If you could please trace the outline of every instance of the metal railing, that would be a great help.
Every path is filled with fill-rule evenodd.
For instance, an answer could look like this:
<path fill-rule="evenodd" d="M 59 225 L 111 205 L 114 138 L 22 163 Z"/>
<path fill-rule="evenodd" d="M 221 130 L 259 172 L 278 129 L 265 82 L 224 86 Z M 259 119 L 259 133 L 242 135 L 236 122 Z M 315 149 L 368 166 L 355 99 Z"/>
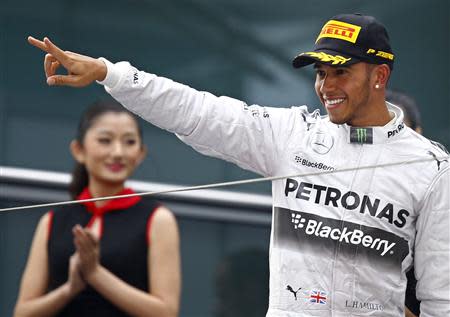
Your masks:
<path fill-rule="evenodd" d="M 179 216 L 198 219 L 234 222 L 249 224 L 268 225 L 271 220 L 271 208 L 272 200 L 269 195 L 256 194 L 225 190 L 205 189 L 178 192 L 155 195 L 155 198 L 163 202 Z M 0 200 L 10 202 L 19 202 L 23 205 L 51 202 L 57 202 L 70 200 L 67 190 L 71 175 L 67 173 L 12 167 L 0 166 Z M 130 180 L 126 184 L 137 192 L 158 192 L 182 187 L 179 185 L 167 184 L 134 180 Z"/>

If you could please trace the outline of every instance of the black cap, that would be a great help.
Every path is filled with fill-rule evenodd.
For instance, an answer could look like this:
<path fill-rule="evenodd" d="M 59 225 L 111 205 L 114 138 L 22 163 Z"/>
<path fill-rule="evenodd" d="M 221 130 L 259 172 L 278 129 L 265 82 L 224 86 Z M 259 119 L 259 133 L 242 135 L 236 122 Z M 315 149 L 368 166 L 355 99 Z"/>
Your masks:
<path fill-rule="evenodd" d="M 391 48 L 386 28 L 372 16 L 367 16 L 359 14 L 341 14 L 333 17 L 324 25 L 317 39 L 314 47 L 314 51 L 301 53 L 294 58 L 293 65 L 296 69 L 317 62 L 327 64 L 332 66 L 349 65 L 359 62 L 364 62 L 372 64 L 387 64 L 392 71 L 394 62 L 394 55 Z"/>

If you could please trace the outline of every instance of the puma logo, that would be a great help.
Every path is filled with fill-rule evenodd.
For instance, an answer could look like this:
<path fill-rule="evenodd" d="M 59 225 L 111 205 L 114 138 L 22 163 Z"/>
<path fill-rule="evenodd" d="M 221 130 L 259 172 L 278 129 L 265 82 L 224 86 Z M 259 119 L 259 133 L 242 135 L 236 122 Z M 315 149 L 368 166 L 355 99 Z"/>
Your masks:
<path fill-rule="evenodd" d="M 448 159 L 439 160 L 435 154 L 436 153 L 434 153 L 430 151 L 426 152 L 431 155 L 436 161 L 437 163 L 438 171 L 440 170 L 440 166 L 442 162 L 448 162 Z"/>
<path fill-rule="evenodd" d="M 292 287 L 289 285 L 287 285 L 286 290 L 291 291 L 289 292 L 293 293 L 293 294 L 295 298 L 296 301 L 297 299 L 297 294 L 300 289 L 301 291 L 301 287 L 297 289 L 299 290 L 295 291 L 294 291 Z"/>

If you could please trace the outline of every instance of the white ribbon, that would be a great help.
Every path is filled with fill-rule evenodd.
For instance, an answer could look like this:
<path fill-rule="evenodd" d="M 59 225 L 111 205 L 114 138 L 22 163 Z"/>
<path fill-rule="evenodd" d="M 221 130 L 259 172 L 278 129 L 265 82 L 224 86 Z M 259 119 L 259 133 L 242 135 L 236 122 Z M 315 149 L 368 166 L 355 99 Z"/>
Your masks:
<path fill-rule="evenodd" d="M 427 158 L 398 162 L 375 165 L 371 165 L 338 169 L 330 171 L 326 171 L 307 173 L 279 176 L 265 177 L 227 182 L 209 184 L 186 187 L 180 187 L 166 190 L 149 192 L 145 192 L 122 195 L 108 196 L 94 198 L 81 200 L 74 200 L 41 204 L 29 205 L 14 207 L 0 209 L 0 212 L 5 212 L 19 210 L 47 207 L 53 207 L 81 203 L 126 198 L 138 196 L 150 196 L 162 194 L 166 194 L 178 192 L 198 190 L 232 186 L 262 182 L 279 180 L 289 178 L 294 178 L 310 176 L 314 176 L 337 173 L 378 168 L 383 168 L 401 165 L 408 165 L 443 159 L 448 159 L 448 157 L 443 157 L 441 158 Z"/>

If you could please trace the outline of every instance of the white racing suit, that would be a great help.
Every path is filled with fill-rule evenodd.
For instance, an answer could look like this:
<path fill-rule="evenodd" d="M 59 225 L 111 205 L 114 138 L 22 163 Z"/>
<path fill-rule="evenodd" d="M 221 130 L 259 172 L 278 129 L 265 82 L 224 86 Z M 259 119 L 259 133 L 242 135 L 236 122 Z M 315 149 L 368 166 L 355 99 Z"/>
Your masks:
<path fill-rule="evenodd" d="M 153 124 L 176 134 L 185 142 L 201 153 L 226 160 L 265 176 L 312 174 L 307 176 L 286 178 L 272 182 L 273 208 L 270 253 L 270 289 L 268 317 L 307 316 L 404 316 L 405 273 L 414 263 L 417 280 L 417 296 L 421 303 L 421 316 L 450 317 L 450 171 L 448 154 L 436 144 L 417 134 L 404 125 L 402 111 L 389 103 L 389 110 L 396 117 L 384 127 L 355 128 L 331 123 L 327 117 L 321 117 L 317 111 L 309 113 L 306 107 L 278 108 L 248 106 L 242 101 L 198 91 L 165 78 L 139 71 L 126 62 L 112 64 L 103 58 L 108 68 L 107 78 L 101 82 L 109 93 L 127 108 Z M 421 159 L 431 160 L 411 164 L 383 165 Z M 376 165 L 380 167 L 358 168 Z M 338 170 L 352 168 L 344 172 Z"/>

